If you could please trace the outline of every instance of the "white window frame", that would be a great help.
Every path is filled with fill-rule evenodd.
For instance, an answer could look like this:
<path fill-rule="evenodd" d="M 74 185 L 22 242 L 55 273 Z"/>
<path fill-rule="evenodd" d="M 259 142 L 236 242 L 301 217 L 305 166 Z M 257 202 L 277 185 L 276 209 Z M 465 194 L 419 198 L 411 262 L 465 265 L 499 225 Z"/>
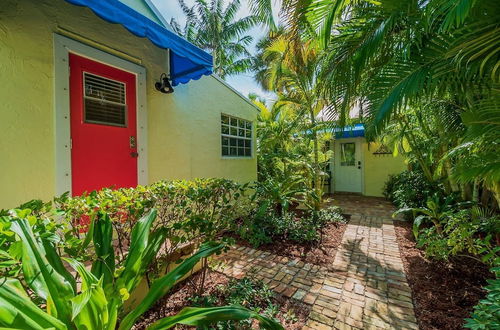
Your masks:
<path fill-rule="evenodd" d="M 139 186 L 148 184 L 147 129 L 146 84 L 146 68 L 111 54 L 58 34 L 54 33 L 54 50 L 55 98 L 54 102 L 55 126 L 55 156 L 56 172 L 55 179 L 56 195 L 60 195 L 66 192 L 72 193 L 71 149 L 70 107 L 69 54 L 72 53 L 128 72 L 136 75 L 137 117 L 137 148 L 139 155 L 137 177 Z"/>
<path fill-rule="evenodd" d="M 231 118 L 239 120 L 242 120 L 251 124 L 251 137 L 244 137 L 227 134 L 222 133 L 222 125 L 223 125 L 221 121 L 219 121 L 220 131 L 220 154 L 223 159 L 252 159 L 254 156 L 254 121 L 246 119 L 225 113 L 221 113 L 219 117 L 226 116 L 231 120 Z M 230 139 L 232 138 L 236 139 L 249 140 L 251 144 L 250 149 L 250 156 L 241 156 L 223 155 L 222 152 L 223 145 L 222 144 L 222 137 L 226 137 Z M 229 129 L 231 126 L 229 123 Z"/>

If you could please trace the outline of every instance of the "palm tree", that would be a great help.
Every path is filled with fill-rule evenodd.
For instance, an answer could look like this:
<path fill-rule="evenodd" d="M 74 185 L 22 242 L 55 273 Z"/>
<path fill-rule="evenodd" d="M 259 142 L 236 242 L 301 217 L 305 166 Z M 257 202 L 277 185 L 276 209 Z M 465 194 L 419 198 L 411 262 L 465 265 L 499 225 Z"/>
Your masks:
<path fill-rule="evenodd" d="M 319 48 L 315 41 L 301 42 L 294 46 L 287 35 L 283 34 L 274 39 L 262 54 L 262 62 L 268 67 L 261 75 L 263 84 L 278 94 L 277 107 L 283 106 L 293 111 L 296 116 L 305 122 L 304 131 L 309 133 L 313 144 L 312 177 L 313 200 L 312 204 L 315 210 L 319 210 L 323 189 L 323 172 L 321 167 L 320 148 L 317 130 L 318 130 L 317 116 L 327 105 L 326 99 L 322 95 L 322 86 L 319 77 Z"/>
<path fill-rule="evenodd" d="M 237 13 L 241 7 L 240 0 L 233 0 L 224 8 L 225 0 L 212 0 L 208 2 L 204 0 L 196 0 L 193 7 L 187 6 L 184 0 L 178 0 L 180 6 L 186 16 L 186 24 L 182 29 L 180 25 L 175 19 L 171 19 L 171 25 L 174 31 L 199 47 L 211 53 L 214 61 L 214 73 L 223 78 L 229 75 L 245 72 L 249 69 L 251 62 L 250 57 L 250 53 L 247 48 L 253 41 L 253 37 L 247 34 L 250 29 L 262 21 L 256 16 L 252 15 L 239 19 L 235 19 Z"/>
<path fill-rule="evenodd" d="M 462 184 L 481 183 L 493 191 L 500 203 L 500 155 L 498 151 L 500 138 L 500 26 L 500 6 L 488 0 L 389 0 L 381 2 L 368 1 L 322 0 L 284 0 L 283 16 L 292 29 L 311 29 L 317 33 L 318 40 L 324 48 L 321 77 L 326 87 L 326 96 L 334 106 L 330 107 L 330 116 L 346 119 L 353 104 L 361 102 L 368 130 L 373 138 L 409 112 L 419 111 L 421 117 L 426 116 L 435 103 L 438 112 L 439 105 L 451 101 L 466 128 L 461 135 L 440 152 L 440 158 L 432 161 L 445 163 L 452 160 L 449 173 Z M 270 0 L 253 0 L 262 10 Z M 422 107 L 423 102 L 430 106 Z"/>

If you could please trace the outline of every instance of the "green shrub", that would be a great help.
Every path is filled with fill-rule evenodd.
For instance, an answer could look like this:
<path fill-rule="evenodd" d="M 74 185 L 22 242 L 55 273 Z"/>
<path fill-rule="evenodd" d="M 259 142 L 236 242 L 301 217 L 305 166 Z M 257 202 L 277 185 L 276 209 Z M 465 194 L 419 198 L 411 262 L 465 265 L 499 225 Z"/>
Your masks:
<path fill-rule="evenodd" d="M 428 182 L 428 181 L 420 170 L 406 170 L 396 175 L 391 175 L 385 185 L 383 192 L 384 196 L 398 208 L 408 208 L 423 207 L 428 198 L 437 193 L 443 194 L 442 187 L 436 184 Z"/>
<path fill-rule="evenodd" d="M 417 239 L 417 247 L 425 249 L 426 256 L 434 258 L 447 260 L 451 257 L 459 255 L 469 255 L 477 257 L 481 261 L 490 265 L 500 264 L 500 247 L 496 245 L 495 237 L 499 232 L 491 232 L 485 233 L 483 228 L 495 228 L 488 223 L 497 223 L 499 220 L 497 216 L 493 216 L 489 218 L 484 218 L 475 216 L 475 208 L 468 209 L 449 211 L 440 215 L 435 221 L 439 220 L 440 227 L 433 226 L 429 228 L 414 228 Z M 426 216 L 421 214 L 416 219 L 421 219 Z"/>
<path fill-rule="evenodd" d="M 21 272 L 22 242 L 16 236 L 12 228 L 15 219 L 23 218 L 29 222 L 32 231 L 41 238 L 44 244 L 52 244 L 58 249 L 63 251 L 69 256 L 76 258 L 80 256 L 80 250 L 75 247 L 76 245 L 81 246 L 82 242 L 72 236 L 69 227 L 65 222 L 55 221 L 55 217 L 59 214 L 53 208 L 51 203 L 44 203 L 40 200 L 33 200 L 19 206 L 18 208 L 10 210 L 0 210 L 0 277 L 13 277 L 20 278 Z"/>
<path fill-rule="evenodd" d="M 241 279 L 231 279 L 227 285 L 223 286 L 218 286 L 212 294 L 204 296 L 197 296 L 189 298 L 193 305 L 203 307 L 210 307 L 219 306 L 224 304 L 244 307 L 269 318 L 275 318 L 279 311 L 278 306 L 272 302 L 275 294 L 268 286 L 261 281 L 256 281 L 246 277 Z M 237 322 L 233 321 L 220 322 L 212 327 L 219 329 L 251 329 L 252 321 L 249 319 Z"/>
<path fill-rule="evenodd" d="M 243 196 L 248 187 L 225 179 L 196 179 L 192 180 L 161 181 L 148 186 L 139 186 L 135 188 L 110 189 L 106 188 L 76 197 L 70 197 L 66 194 L 55 199 L 56 206 L 64 217 L 66 223 L 71 224 L 71 231 L 67 238 L 68 242 L 74 241 L 75 252 L 84 250 L 79 245 L 88 229 L 88 225 L 100 211 L 106 212 L 112 221 L 112 225 L 115 231 L 118 251 L 117 256 L 118 260 L 125 255 L 131 238 L 131 230 L 140 217 L 153 208 L 157 209 L 158 216 L 154 224 L 155 228 L 162 228 L 166 231 L 169 238 L 169 244 L 160 256 L 155 258 L 154 267 L 157 271 L 169 262 L 170 255 L 182 244 L 193 241 L 213 240 L 220 232 L 231 228 L 233 220 L 240 215 L 234 211 L 240 209 L 236 206 L 247 197 Z"/>
<path fill-rule="evenodd" d="M 485 299 L 480 301 L 479 304 L 474 307 L 474 311 L 471 318 L 466 319 L 466 323 L 463 327 L 471 329 L 478 330 L 500 329 L 500 267 L 496 267 L 491 270 L 496 274 L 496 279 L 492 280 L 487 280 L 488 284 L 485 288 L 487 292 L 487 295 Z"/>
<path fill-rule="evenodd" d="M 346 218 L 342 215 L 342 211 L 343 212 L 341 208 L 337 206 L 329 206 L 329 207 L 322 209 L 318 212 L 318 221 L 320 225 L 325 225 L 331 223 L 345 223 L 347 222 Z"/>
<path fill-rule="evenodd" d="M 347 221 L 342 214 L 341 209 L 333 206 L 319 211 L 316 215 L 312 214 L 306 214 L 300 217 L 293 212 L 287 212 L 279 215 L 271 209 L 266 209 L 265 205 L 243 220 L 242 224 L 235 229 L 236 233 L 255 247 L 269 243 L 276 239 L 283 240 L 287 240 L 299 243 L 317 242 L 320 238 L 320 230 L 329 223 L 339 223 Z"/>

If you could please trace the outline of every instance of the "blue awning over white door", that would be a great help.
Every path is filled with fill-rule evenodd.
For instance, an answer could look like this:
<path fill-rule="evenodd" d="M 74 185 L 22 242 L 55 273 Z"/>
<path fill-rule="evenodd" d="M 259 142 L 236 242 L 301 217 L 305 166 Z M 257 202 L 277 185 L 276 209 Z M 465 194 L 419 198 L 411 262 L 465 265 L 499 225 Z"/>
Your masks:
<path fill-rule="evenodd" d="M 120 24 L 133 34 L 139 37 L 147 38 L 157 47 L 170 50 L 170 73 L 172 81 L 172 85 L 184 84 L 192 80 L 197 80 L 203 76 L 212 74 L 213 64 L 211 55 L 195 46 L 173 32 L 152 21 L 126 5 L 117 0 L 65 0 L 68 2 L 75 5 L 88 7 L 98 16 L 111 23 Z"/>

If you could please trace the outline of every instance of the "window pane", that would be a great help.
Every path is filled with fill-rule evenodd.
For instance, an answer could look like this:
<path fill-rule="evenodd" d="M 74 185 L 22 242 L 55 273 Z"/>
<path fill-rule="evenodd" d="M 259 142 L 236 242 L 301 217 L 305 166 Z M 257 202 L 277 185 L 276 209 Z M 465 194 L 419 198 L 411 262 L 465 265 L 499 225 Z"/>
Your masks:
<path fill-rule="evenodd" d="M 245 120 L 232 117 L 232 116 L 221 114 L 221 136 L 221 149 L 222 156 L 241 157 L 251 157 L 252 143 L 251 139 L 252 137 L 252 122 Z"/>
<path fill-rule="evenodd" d="M 355 143 L 342 143 L 341 146 L 341 157 L 340 161 L 341 166 L 355 166 Z"/>

